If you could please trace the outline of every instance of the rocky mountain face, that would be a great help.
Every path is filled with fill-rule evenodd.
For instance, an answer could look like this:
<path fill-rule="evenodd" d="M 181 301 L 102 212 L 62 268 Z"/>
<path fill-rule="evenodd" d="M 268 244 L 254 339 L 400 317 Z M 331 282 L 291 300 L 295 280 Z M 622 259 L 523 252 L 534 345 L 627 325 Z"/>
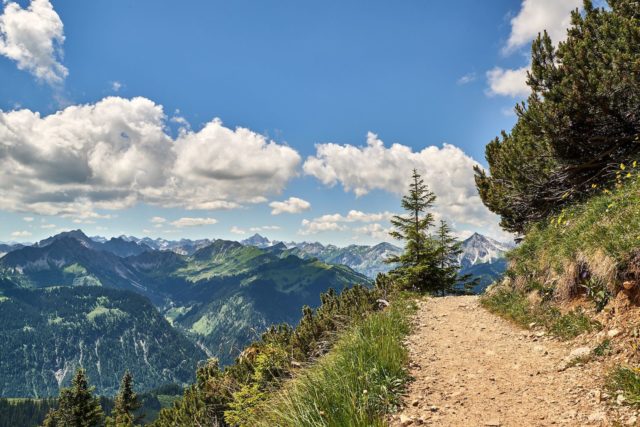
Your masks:
<path fill-rule="evenodd" d="M 475 265 L 488 263 L 489 264 L 504 258 L 505 254 L 515 246 L 508 243 L 499 242 L 495 240 L 477 233 L 474 234 L 462 242 L 463 253 L 459 257 L 460 266 L 464 269 Z"/>
<path fill-rule="evenodd" d="M 279 242 L 273 242 L 267 238 L 257 233 L 252 236 L 239 242 L 246 246 L 255 246 L 259 248 L 265 248 L 271 246 Z"/>
<path fill-rule="evenodd" d="M 340 265 L 345 265 L 373 280 L 378 273 L 385 273 L 391 270 L 394 266 L 385 262 L 390 256 L 400 254 L 402 249 L 389 243 L 381 243 L 375 246 L 357 245 L 352 245 L 345 247 L 338 247 L 334 245 L 324 245 L 318 242 L 299 242 L 277 243 L 258 234 L 242 242 L 246 245 L 261 246 L 268 250 L 286 254 L 291 254 L 305 259 L 316 258 L 329 264 Z M 459 257 L 461 268 L 461 274 L 469 274 L 479 279 L 480 284 L 476 287 L 475 292 L 481 292 L 506 270 L 505 254 L 515 246 L 509 243 L 500 242 L 480 234 L 475 233 L 462 242 L 463 253 Z"/>
<path fill-rule="evenodd" d="M 325 246 L 317 242 L 313 243 L 304 242 L 300 243 L 287 243 L 289 253 L 303 258 L 316 258 L 330 264 L 340 264 L 345 265 L 362 274 L 373 279 L 380 273 L 385 273 L 391 270 L 394 266 L 385 262 L 390 256 L 400 254 L 402 249 L 389 243 L 381 243 L 374 246 L 358 245 L 352 245 L 342 248 L 332 245 Z"/>
<path fill-rule="evenodd" d="M 462 242 L 463 253 L 459 256 L 459 260 L 461 267 L 461 274 L 468 274 L 479 280 L 479 284 L 474 288 L 474 292 L 479 293 L 483 292 L 485 288 L 498 278 L 505 272 L 507 265 L 505 256 L 508 251 L 514 248 L 514 244 L 501 242 L 495 240 L 477 233 L 474 234 Z"/>
<path fill-rule="evenodd" d="M 139 243 L 121 238 L 108 247 L 109 241 L 97 242 L 78 232 L 55 236 L 36 245 L 15 250 L 0 258 L 0 306 L 3 314 L 11 312 L 12 322 L 0 323 L 0 337 L 6 344 L 0 354 L 0 378 L 5 378 L 1 366 L 15 366 L 15 358 L 22 358 L 23 367 L 15 372 L 27 373 L 27 381 L 9 378 L 3 388 L 0 383 L 0 395 L 33 397 L 55 394 L 76 366 L 83 366 L 90 370 L 100 393 L 110 393 L 116 385 L 122 370 L 128 368 L 140 372 L 139 383 L 142 388 L 149 388 L 164 382 L 181 382 L 183 369 L 190 374 L 195 371 L 195 362 L 206 355 L 219 357 L 222 363 L 228 363 L 269 325 L 282 322 L 295 323 L 300 320 L 302 305 L 317 306 L 320 302 L 319 295 L 332 287 L 338 290 L 351 285 L 370 283 L 369 279 L 345 266 L 326 264 L 314 258 L 304 259 L 293 255 L 219 239 L 187 255 L 150 249 L 145 242 L 141 250 L 130 250 Z M 166 346 L 172 355 L 165 355 L 158 346 Z M 30 327 L 37 331 L 38 340 L 32 337 Z M 102 378 L 102 372 L 110 372 L 114 377 Z"/>
<path fill-rule="evenodd" d="M 120 236 L 121 239 L 136 243 L 145 245 L 154 250 L 165 251 L 171 251 L 183 255 L 191 255 L 196 251 L 211 244 L 213 241 L 209 239 L 202 239 L 194 240 L 188 239 L 172 240 L 168 240 L 160 238 L 152 239 L 148 237 L 140 238 L 132 236 Z"/>

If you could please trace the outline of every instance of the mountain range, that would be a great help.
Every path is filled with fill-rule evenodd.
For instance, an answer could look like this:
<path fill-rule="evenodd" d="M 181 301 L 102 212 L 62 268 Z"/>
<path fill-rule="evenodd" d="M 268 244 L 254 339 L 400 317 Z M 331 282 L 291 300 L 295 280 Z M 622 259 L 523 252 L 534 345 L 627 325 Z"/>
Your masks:
<path fill-rule="evenodd" d="M 32 246 L 15 249 L 0 258 L 0 292 L 2 315 L 11 317 L 0 325 L 0 336 L 5 344 L 0 357 L 0 395 L 10 397 L 39 397 L 56 394 L 58 387 L 67 385 L 76 367 L 83 366 L 96 381 L 98 392 L 108 394 L 114 392 L 125 368 L 139 374 L 138 385 L 145 390 L 169 382 L 189 383 L 198 360 L 215 355 L 224 364 L 231 362 L 240 351 L 270 325 L 284 322 L 295 323 L 300 319 L 302 305 L 318 306 L 321 292 L 370 282 L 368 278 L 343 265 L 329 265 L 316 259 L 307 259 L 229 241 L 216 240 L 188 255 L 151 249 L 148 245 L 122 238 L 103 241 L 92 239 L 77 230 L 50 237 Z M 22 369 L 15 369 L 17 358 Z"/>
<path fill-rule="evenodd" d="M 38 397 L 55 395 L 60 387 L 67 385 L 76 366 L 84 366 L 95 381 L 99 393 L 113 394 L 124 369 L 128 369 L 138 378 L 140 389 L 148 389 L 167 383 L 190 383 L 197 362 L 207 357 L 217 356 L 223 364 L 231 362 L 243 348 L 271 324 L 299 322 L 303 305 L 318 306 L 320 293 L 332 287 L 339 290 L 357 283 L 369 284 L 377 274 L 393 268 L 383 260 L 402 251 L 388 242 L 373 246 L 351 245 L 343 248 L 317 243 L 276 242 L 257 234 L 241 242 L 221 240 L 168 240 L 123 236 L 111 238 L 89 237 L 78 229 L 56 235 L 29 246 L 10 244 L 0 246 L 0 337 L 5 344 L 0 353 L 0 397 Z M 460 258 L 463 273 L 471 273 L 480 278 L 479 292 L 505 269 L 504 254 L 510 246 L 477 234 L 462 242 L 464 251 Z"/>

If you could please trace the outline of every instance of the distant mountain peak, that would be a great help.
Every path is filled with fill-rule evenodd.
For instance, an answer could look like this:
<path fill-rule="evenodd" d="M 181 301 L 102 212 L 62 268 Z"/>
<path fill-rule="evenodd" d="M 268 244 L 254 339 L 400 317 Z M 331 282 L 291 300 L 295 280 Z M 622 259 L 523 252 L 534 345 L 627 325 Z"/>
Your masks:
<path fill-rule="evenodd" d="M 463 252 L 459 257 L 460 264 L 463 269 L 475 265 L 485 263 L 492 263 L 498 260 L 503 259 L 505 255 L 513 246 L 507 243 L 503 243 L 479 233 L 475 232 L 468 238 L 463 241 L 461 247 Z"/>
<path fill-rule="evenodd" d="M 269 239 L 263 236 L 256 232 L 254 235 L 248 238 L 241 241 L 240 243 L 246 246 L 255 246 L 261 248 L 265 248 L 273 245 L 273 242 Z"/>
<path fill-rule="evenodd" d="M 79 241 L 82 245 L 86 247 L 95 249 L 99 243 L 89 238 L 82 230 L 78 229 L 63 232 L 42 240 L 34 246 L 40 247 L 44 247 L 49 245 L 60 239 L 71 238 Z"/>

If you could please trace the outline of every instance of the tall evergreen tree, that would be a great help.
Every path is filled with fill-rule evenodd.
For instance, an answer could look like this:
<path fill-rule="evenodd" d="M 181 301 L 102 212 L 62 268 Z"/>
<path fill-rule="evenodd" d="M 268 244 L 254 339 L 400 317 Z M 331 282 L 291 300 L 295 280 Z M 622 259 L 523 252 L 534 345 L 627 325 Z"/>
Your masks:
<path fill-rule="evenodd" d="M 115 399 L 115 404 L 112 415 L 107 424 L 110 426 L 119 427 L 132 427 L 142 419 L 144 415 L 136 415 L 135 413 L 141 406 L 138 396 L 133 389 L 133 377 L 128 370 L 122 377 L 120 389 Z"/>
<path fill-rule="evenodd" d="M 98 398 L 93 395 L 94 387 L 90 386 L 84 369 L 81 368 L 77 370 L 72 382 L 72 386 L 61 390 L 57 409 L 49 412 L 44 422 L 44 427 L 88 427 L 101 426 L 104 421 L 104 414 Z"/>
<path fill-rule="evenodd" d="M 433 207 L 436 197 L 429 189 L 418 172 L 414 168 L 408 193 L 402 199 L 401 204 L 407 215 L 397 215 L 392 218 L 391 222 L 395 229 L 389 235 L 405 242 L 405 250 L 401 255 L 391 257 L 386 261 L 400 265 L 390 274 L 406 282 L 406 286 L 414 289 L 429 290 L 432 277 L 435 247 L 429 235 L 429 230 L 434 224 L 433 214 L 429 210 Z"/>

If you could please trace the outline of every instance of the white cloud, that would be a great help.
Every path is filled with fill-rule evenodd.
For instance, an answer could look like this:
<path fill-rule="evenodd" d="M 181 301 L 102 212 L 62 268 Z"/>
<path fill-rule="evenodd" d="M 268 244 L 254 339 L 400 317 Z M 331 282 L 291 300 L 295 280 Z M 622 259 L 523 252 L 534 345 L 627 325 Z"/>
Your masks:
<path fill-rule="evenodd" d="M 453 224 L 467 224 L 480 228 L 489 227 L 498 222 L 498 218 L 483 205 L 475 187 L 473 167 L 479 164 L 456 146 L 445 144 L 441 147 L 429 146 L 415 153 L 411 147 L 395 143 L 388 148 L 374 133 L 368 133 L 367 146 L 361 147 L 329 143 L 316 145 L 317 155 L 308 158 L 303 167 L 306 174 L 314 176 L 327 186 L 333 186 L 340 183 L 346 192 L 353 192 L 358 196 L 362 196 L 374 190 L 381 190 L 401 195 L 407 191 L 412 168 L 417 169 L 425 181 L 438 198 L 436 202 L 436 213 Z M 340 218 L 334 217 L 334 223 Z"/>
<path fill-rule="evenodd" d="M 22 231 L 15 231 L 11 233 L 11 236 L 15 238 L 27 237 L 32 236 L 32 233 L 28 231 L 24 230 Z"/>
<path fill-rule="evenodd" d="M 530 87 L 526 84 L 529 67 L 528 66 L 517 69 L 505 69 L 498 67 L 492 69 L 487 72 L 487 79 L 489 86 L 487 93 L 491 96 L 499 95 L 502 96 L 508 96 L 516 98 L 520 98 L 527 97 L 530 93 Z"/>
<path fill-rule="evenodd" d="M 40 225 L 41 230 L 42 229 L 50 229 L 58 227 L 56 226 L 58 225 L 47 223 Z"/>
<path fill-rule="evenodd" d="M 282 229 L 280 228 L 282 227 L 273 225 L 271 226 L 251 227 L 250 226 L 249 231 L 256 233 L 260 232 L 269 231 L 276 231 Z"/>
<path fill-rule="evenodd" d="M 38 79 L 52 85 L 61 84 L 68 74 L 68 69 L 61 64 L 62 52 L 62 46 L 64 39 L 63 23 L 51 4 L 49 0 L 32 0 L 28 8 L 24 9 L 16 2 L 5 2 L 4 12 L 0 17 L 0 54 L 16 62 L 18 69 L 28 71 Z"/>
<path fill-rule="evenodd" d="M 28 217 L 23 217 L 23 220 L 26 222 L 32 222 L 35 220 L 33 219 L 35 218 L 31 217 L 26 216 Z"/>
<path fill-rule="evenodd" d="M 382 225 L 378 223 L 369 224 L 356 228 L 352 230 L 358 234 L 362 234 L 380 240 L 392 240 L 389 234 L 392 228 L 386 228 Z"/>
<path fill-rule="evenodd" d="M 477 76 L 475 72 L 471 72 L 461 77 L 457 80 L 457 84 L 460 85 L 465 85 L 474 82 L 477 78 Z"/>
<path fill-rule="evenodd" d="M 114 81 L 111 83 L 111 87 L 114 92 L 118 92 L 122 87 L 123 86 L 121 82 L 118 81 Z"/>
<path fill-rule="evenodd" d="M 183 217 L 170 223 L 175 227 L 179 228 L 188 227 L 195 227 L 199 226 L 216 224 L 217 220 L 213 218 L 203 217 Z"/>
<path fill-rule="evenodd" d="M 581 7 L 584 0 L 523 0 L 521 8 L 519 12 L 515 17 L 511 19 L 511 32 L 504 49 L 504 53 L 509 53 L 521 47 L 526 46 L 542 32 L 546 30 L 555 44 L 565 39 L 567 34 L 567 29 L 570 25 L 571 21 L 571 11 Z"/>
<path fill-rule="evenodd" d="M 503 49 L 503 54 L 509 54 L 523 47 L 528 47 L 538 34 L 546 30 L 555 44 L 566 39 L 567 30 L 571 23 L 571 11 L 581 7 L 583 0 L 523 0 L 518 14 L 511 19 L 511 30 L 510 35 Z M 490 96 L 507 96 L 515 98 L 526 98 L 530 93 L 530 88 L 526 85 L 527 75 L 530 65 L 514 69 L 507 69 L 497 66 L 490 70 L 486 74 L 488 85 L 486 93 Z"/>
<path fill-rule="evenodd" d="M 266 197 L 281 192 L 292 177 L 296 176 L 300 160 L 298 153 L 290 147 L 270 141 L 261 135 L 244 128 L 231 129 L 224 127 L 220 119 L 214 119 L 198 131 L 184 130 L 174 139 L 166 133 L 167 119 L 161 106 L 141 97 L 131 99 L 108 97 L 94 104 L 71 106 L 45 117 L 28 109 L 0 112 L 0 209 L 24 212 L 75 217 L 95 217 L 97 210 L 109 210 L 126 208 L 142 202 L 168 207 L 182 207 L 188 209 L 234 209 L 246 204 L 266 202 Z"/>
<path fill-rule="evenodd" d="M 336 222 L 327 222 L 311 220 L 303 219 L 302 224 L 303 228 L 298 231 L 298 234 L 303 235 L 315 234 L 320 232 L 333 231 L 342 231 L 347 229 L 346 225 L 339 224 Z"/>
<path fill-rule="evenodd" d="M 150 219 L 151 224 L 152 223 L 157 224 L 161 224 L 167 222 L 167 219 L 163 217 L 155 216 Z"/>
<path fill-rule="evenodd" d="M 295 197 L 290 197 L 286 200 L 281 202 L 277 201 L 272 202 L 268 205 L 272 208 L 271 215 L 278 215 L 284 213 L 297 214 L 310 209 L 311 205 L 310 203 L 302 199 Z"/>
<path fill-rule="evenodd" d="M 304 235 L 315 234 L 328 231 L 345 231 L 350 229 L 346 224 L 351 223 L 369 223 L 381 221 L 388 221 L 394 214 L 389 212 L 373 213 L 367 213 L 355 210 L 351 210 L 345 215 L 337 213 L 323 215 L 311 220 L 305 218 L 302 222 L 302 227 L 297 233 Z M 372 230 L 376 227 L 372 224 L 368 224 L 362 227 L 351 229 L 354 231 L 361 234 L 374 235 L 363 230 Z"/>
<path fill-rule="evenodd" d="M 233 226 L 230 230 L 231 233 L 239 235 L 243 235 L 247 233 L 246 232 L 245 230 L 240 228 L 236 226 Z"/>

